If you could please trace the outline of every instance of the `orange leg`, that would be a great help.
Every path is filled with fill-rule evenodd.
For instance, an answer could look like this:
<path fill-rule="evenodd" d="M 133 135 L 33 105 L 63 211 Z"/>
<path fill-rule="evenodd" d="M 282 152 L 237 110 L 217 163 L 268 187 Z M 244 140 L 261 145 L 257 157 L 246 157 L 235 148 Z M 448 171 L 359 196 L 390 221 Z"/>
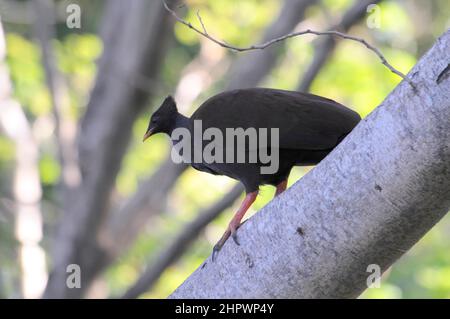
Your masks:
<path fill-rule="evenodd" d="M 274 197 L 278 196 L 280 194 L 286 190 L 287 186 L 287 179 L 283 181 L 276 186 L 276 192 Z"/>
<path fill-rule="evenodd" d="M 245 198 L 240 207 L 230 222 L 227 229 L 221 238 L 213 248 L 212 260 L 214 261 L 216 255 L 220 250 L 230 236 L 230 234 L 237 245 L 239 245 L 236 234 L 236 230 L 238 229 L 241 224 L 241 221 L 248 209 L 252 205 L 256 198 L 258 193 L 259 192 L 255 191 L 247 194 Z"/>

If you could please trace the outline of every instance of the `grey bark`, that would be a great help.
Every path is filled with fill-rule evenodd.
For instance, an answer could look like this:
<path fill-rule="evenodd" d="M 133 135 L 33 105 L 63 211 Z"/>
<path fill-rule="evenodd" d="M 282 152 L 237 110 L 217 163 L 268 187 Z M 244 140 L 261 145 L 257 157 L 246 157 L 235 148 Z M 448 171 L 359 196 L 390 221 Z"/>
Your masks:
<path fill-rule="evenodd" d="M 409 249 L 447 213 L 450 207 L 450 42 L 450 30 L 446 30 L 408 75 L 416 83 L 417 91 L 403 80 L 379 107 L 360 123 L 350 135 L 323 161 L 298 182 L 271 202 L 238 230 L 240 247 L 228 240 L 215 263 L 208 262 L 197 270 L 172 294 L 171 298 L 355 298 L 365 290 L 369 264 L 378 264 L 383 272 Z"/>
<path fill-rule="evenodd" d="M 45 293 L 46 298 L 71 298 L 80 297 L 88 287 L 90 282 L 108 258 L 106 251 L 99 240 L 99 229 L 103 222 L 108 211 L 108 206 L 112 188 L 130 137 L 132 124 L 145 106 L 153 88 L 143 89 L 133 85 L 137 76 L 152 79 L 158 74 L 167 33 L 172 22 L 159 1 L 134 0 L 128 1 L 113 0 L 107 2 L 107 11 L 103 25 L 104 53 L 100 59 L 97 78 L 84 116 L 82 120 L 78 145 L 80 159 L 79 163 L 82 176 L 81 184 L 65 202 L 65 211 L 55 244 L 53 269 Z M 70 264 L 78 264 L 83 271 L 81 289 L 67 289 L 66 284 L 66 267 Z"/>
<path fill-rule="evenodd" d="M 323 66 L 332 54 L 336 45 L 336 39 L 331 36 L 316 41 L 313 60 L 302 77 L 297 88 L 298 91 L 305 92 L 309 91 L 311 84 Z M 366 14 L 367 7 L 371 4 L 379 3 L 382 0 L 357 0 L 344 14 L 339 23 L 329 29 L 338 31 L 347 32 L 351 27 L 362 19 Z"/>

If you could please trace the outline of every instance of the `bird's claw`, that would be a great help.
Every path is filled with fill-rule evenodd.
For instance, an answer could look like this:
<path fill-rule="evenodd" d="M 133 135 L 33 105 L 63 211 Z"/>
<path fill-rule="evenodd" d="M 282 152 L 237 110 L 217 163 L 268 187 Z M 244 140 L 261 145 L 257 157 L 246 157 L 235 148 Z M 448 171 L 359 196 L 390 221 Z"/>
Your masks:
<path fill-rule="evenodd" d="M 239 246 L 240 246 L 240 244 L 238 240 L 237 233 L 238 232 L 235 231 L 231 232 L 231 236 L 234 242 Z"/>
<path fill-rule="evenodd" d="M 212 259 L 213 263 L 215 261 L 218 254 L 221 249 L 230 236 L 232 237 L 234 242 L 239 246 L 240 244 L 238 240 L 237 235 L 236 229 L 231 228 L 228 228 L 223 235 L 219 241 L 214 245 L 212 255 Z"/>
<path fill-rule="evenodd" d="M 230 235 L 230 231 L 228 230 L 227 230 L 216 244 L 214 245 L 212 255 L 212 262 L 214 262 L 215 261 L 218 254 L 221 249 Z"/>
<path fill-rule="evenodd" d="M 219 247 L 217 243 L 213 248 L 212 257 L 212 261 L 213 263 L 216 259 L 217 255 L 221 248 L 220 245 Z"/>

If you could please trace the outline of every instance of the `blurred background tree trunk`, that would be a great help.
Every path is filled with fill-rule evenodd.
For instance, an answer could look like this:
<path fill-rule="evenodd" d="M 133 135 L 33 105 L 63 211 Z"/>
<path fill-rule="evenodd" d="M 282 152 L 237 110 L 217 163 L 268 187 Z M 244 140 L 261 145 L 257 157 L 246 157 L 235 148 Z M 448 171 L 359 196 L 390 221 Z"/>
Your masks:
<path fill-rule="evenodd" d="M 21 289 L 24 298 L 39 298 L 47 280 L 45 252 L 40 245 L 43 234 L 43 219 L 41 209 L 42 190 L 39 176 L 38 163 L 39 150 L 36 142 L 32 134 L 30 124 L 21 105 L 13 98 L 12 85 L 6 63 L 6 43 L 2 26 L 0 22 L 0 123 L 9 138 L 15 143 L 16 151 L 16 165 L 14 171 L 13 186 L 13 193 L 15 217 L 15 235 L 19 245 L 18 259 L 21 275 Z"/>
<path fill-rule="evenodd" d="M 102 38 L 104 42 L 104 52 L 100 60 L 96 83 L 91 93 L 86 112 L 81 121 L 78 142 L 79 164 L 82 177 L 80 183 L 64 203 L 65 213 L 61 221 L 53 254 L 53 267 L 45 293 L 45 298 L 73 298 L 80 297 L 108 258 L 107 249 L 108 243 L 102 242 L 99 230 L 105 220 L 108 210 L 112 188 L 130 137 L 131 127 L 152 93 L 152 85 L 144 89 L 136 84 L 143 78 L 156 82 L 165 46 L 172 23 L 160 3 L 156 1 L 135 0 L 126 2 L 118 0 L 107 1 L 106 13 L 104 17 Z M 67 274 L 66 269 L 69 264 L 78 264 L 82 270 L 82 289 L 69 289 L 66 285 Z"/>

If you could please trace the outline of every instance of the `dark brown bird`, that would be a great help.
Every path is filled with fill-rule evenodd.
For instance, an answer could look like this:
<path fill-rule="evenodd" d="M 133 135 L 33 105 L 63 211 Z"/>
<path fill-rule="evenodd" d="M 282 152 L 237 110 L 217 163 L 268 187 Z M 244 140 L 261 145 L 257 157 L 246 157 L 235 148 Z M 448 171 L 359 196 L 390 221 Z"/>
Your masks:
<path fill-rule="evenodd" d="M 186 154 L 180 150 L 180 155 L 189 160 L 195 169 L 217 175 L 226 175 L 239 181 L 245 186 L 246 196 L 222 237 L 214 247 L 213 258 L 230 236 L 238 243 L 236 232 L 245 213 L 256 199 L 260 185 L 268 184 L 276 187 L 275 197 L 286 189 L 288 176 L 293 166 L 315 165 L 331 152 L 358 123 L 361 118 L 357 113 L 330 99 L 311 94 L 266 88 L 251 88 L 224 92 L 212 97 L 202 104 L 189 119 L 178 112 L 174 99 L 169 96 L 151 118 L 143 140 L 156 133 L 165 133 L 172 137 L 172 142 L 176 148 L 180 140 L 171 136 L 175 129 L 184 128 L 195 136 L 195 120 L 201 120 L 201 133 L 212 128 L 221 133 L 225 139 L 222 143 L 216 140 L 212 141 L 216 149 L 213 155 L 222 152 L 224 160 L 231 150 L 234 154 L 233 161 L 213 161 L 203 158 L 195 163 L 193 154 Z M 227 129 L 267 129 L 267 144 L 252 144 L 246 139 L 243 148 L 239 149 L 236 142 L 231 149 L 227 146 L 230 138 L 227 134 Z M 278 165 L 275 172 L 263 174 L 261 168 L 267 167 L 267 159 L 263 160 L 258 153 L 264 149 L 270 155 L 277 154 Z M 235 162 L 239 152 L 245 152 L 245 163 Z M 278 140 L 273 144 L 271 129 L 278 129 Z M 202 140 L 201 145 L 202 151 L 211 141 Z M 196 139 L 192 137 L 188 144 L 194 146 Z M 249 160 L 253 154 L 258 159 L 253 162 Z"/>

